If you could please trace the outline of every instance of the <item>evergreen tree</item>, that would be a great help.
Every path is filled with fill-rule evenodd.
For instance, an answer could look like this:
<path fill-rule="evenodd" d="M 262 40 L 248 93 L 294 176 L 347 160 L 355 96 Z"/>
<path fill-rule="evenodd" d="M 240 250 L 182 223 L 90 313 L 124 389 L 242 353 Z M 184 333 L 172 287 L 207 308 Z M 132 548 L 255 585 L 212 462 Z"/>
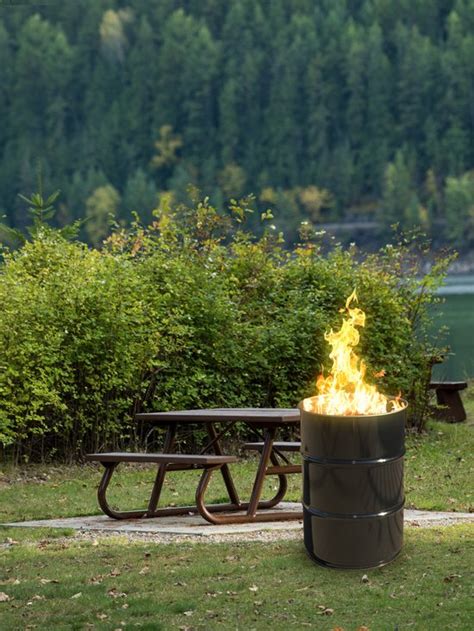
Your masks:
<path fill-rule="evenodd" d="M 469 172 L 458 178 L 452 177 L 448 177 L 446 181 L 445 192 L 446 233 L 452 244 L 462 244 L 463 249 L 470 250 L 474 245 L 474 172 Z"/>
<path fill-rule="evenodd" d="M 126 184 L 122 201 L 122 207 L 124 212 L 124 216 L 129 217 L 131 211 L 136 211 L 143 220 L 147 221 L 151 219 L 151 211 L 157 206 L 158 200 L 158 194 L 155 184 L 148 178 L 143 170 L 139 168 L 128 178 Z"/>
<path fill-rule="evenodd" d="M 412 216 L 413 210 L 413 206 L 416 201 L 413 196 L 413 183 L 411 174 L 405 157 L 403 151 L 398 151 L 395 156 L 395 160 L 387 166 L 385 173 L 382 202 L 381 206 L 379 219 L 383 227 L 387 229 L 393 224 L 398 223 L 403 223 L 408 218 Z"/>
<path fill-rule="evenodd" d="M 117 190 L 109 183 L 94 190 L 90 196 L 86 199 L 86 218 L 85 229 L 91 243 L 95 246 L 99 246 L 110 230 L 110 223 L 115 217 L 120 201 L 120 196 Z"/>

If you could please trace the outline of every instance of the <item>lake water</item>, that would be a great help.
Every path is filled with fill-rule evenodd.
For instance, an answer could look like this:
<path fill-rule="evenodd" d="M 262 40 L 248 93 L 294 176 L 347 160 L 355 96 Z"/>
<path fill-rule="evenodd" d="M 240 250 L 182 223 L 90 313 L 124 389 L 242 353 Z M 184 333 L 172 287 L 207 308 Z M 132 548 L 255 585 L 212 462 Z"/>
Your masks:
<path fill-rule="evenodd" d="M 451 349 L 451 354 L 443 364 L 435 367 L 433 373 L 434 379 L 447 380 L 463 380 L 474 377 L 474 275 L 460 275 L 448 277 L 439 292 L 445 300 L 445 304 L 439 305 L 436 312 L 439 312 L 438 323 L 445 324 L 449 327 L 447 342 Z"/>

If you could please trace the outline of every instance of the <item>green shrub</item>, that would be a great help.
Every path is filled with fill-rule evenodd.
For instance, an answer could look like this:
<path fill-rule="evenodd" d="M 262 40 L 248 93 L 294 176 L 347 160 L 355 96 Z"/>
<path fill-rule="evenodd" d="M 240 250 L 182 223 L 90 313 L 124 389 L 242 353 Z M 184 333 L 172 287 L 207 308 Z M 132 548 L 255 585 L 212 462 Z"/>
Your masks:
<path fill-rule="evenodd" d="M 387 374 L 378 387 L 389 394 L 403 393 L 411 402 L 410 424 L 423 427 L 431 359 L 438 351 L 426 337 L 430 324 L 427 310 L 448 259 L 437 265 L 431 274 L 418 278 L 414 261 L 410 259 L 411 243 L 388 248 L 363 260 L 354 249 L 345 251 L 337 247 L 324 256 L 318 244 L 310 240 L 288 252 L 281 237 L 270 230 L 258 241 L 233 225 L 245 219 L 246 205 L 233 204 L 231 215 L 222 217 L 205 201 L 192 209 L 162 207 L 148 229 L 136 223 L 130 232 L 117 229 L 99 251 L 68 240 L 54 230 L 40 230 L 16 252 L 6 254 L 0 272 L 0 440 L 20 458 L 75 457 L 85 452 L 137 439 L 132 417 L 137 411 L 215 406 L 294 406 L 303 396 L 314 393 L 316 374 L 330 366 L 324 332 L 341 324 L 339 310 L 355 287 L 368 322 L 361 334 L 361 353 L 368 365 L 368 377 L 385 368 Z"/>

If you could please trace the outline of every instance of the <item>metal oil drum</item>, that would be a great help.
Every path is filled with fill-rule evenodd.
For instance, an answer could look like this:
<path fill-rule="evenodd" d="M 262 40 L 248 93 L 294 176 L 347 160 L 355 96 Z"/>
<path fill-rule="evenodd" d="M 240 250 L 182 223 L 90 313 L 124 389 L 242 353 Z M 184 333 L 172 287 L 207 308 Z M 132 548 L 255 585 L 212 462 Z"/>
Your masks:
<path fill-rule="evenodd" d="M 329 416 L 306 411 L 302 402 L 299 406 L 301 413 L 301 449 L 303 460 L 303 491 L 304 541 L 306 549 L 311 558 L 322 565 L 339 568 L 366 568 L 384 565 L 394 559 L 401 550 L 403 539 L 403 513 L 404 499 L 403 478 L 404 436 L 406 408 L 380 415 L 362 416 Z"/>

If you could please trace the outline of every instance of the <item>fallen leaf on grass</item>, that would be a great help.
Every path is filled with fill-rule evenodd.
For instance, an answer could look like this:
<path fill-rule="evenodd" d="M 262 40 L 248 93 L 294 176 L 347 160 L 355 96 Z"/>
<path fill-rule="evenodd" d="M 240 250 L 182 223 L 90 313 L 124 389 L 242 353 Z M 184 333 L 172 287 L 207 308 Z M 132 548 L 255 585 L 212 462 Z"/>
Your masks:
<path fill-rule="evenodd" d="M 103 581 L 103 575 L 97 575 L 99 576 L 94 576 L 90 578 L 88 582 L 95 585 L 101 584 Z"/>
<path fill-rule="evenodd" d="M 144 566 L 139 572 L 140 575 L 144 575 L 148 574 L 150 570 L 149 566 Z"/>
<path fill-rule="evenodd" d="M 19 585 L 21 581 L 17 578 L 13 578 L 13 577 L 8 579 L 0 581 L 1 586 L 2 585 L 9 584 L 15 585 Z"/>
<path fill-rule="evenodd" d="M 206 613 L 206 617 L 211 618 L 219 617 L 218 616 L 219 614 L 212 610 L 206 610 L 205 613 Z"/>
<path fill-rule="evenodd" d="M 117 568 L 114 568 L 110 573 L 109 575 L 113 577 L 116 577 L 121 575 L 121 571 Z"/>
<path fill-rule="evenodd" d="M 334 609 L 326 607 L 327 606 L 322 605 L 318 605 L 319 612 L 316 612 L 318 616 L 319 615 L 331 615 L 334 613 Z"/>
<path fill-rule="evenodd" d="M 70 599 L 77 599 L 81 597 L 82 596 L 82 592 L 78 592 L 80 593 L 77 593 L 70 597 Z"/>
<path fill-rule="evenodd" d="M 40 583 L 44 585 L 46 584 L 53 583 L 58 584 L 59 582 L 59 581 L 55 579 L 51 579 L 41 578 L 40 581 Z"/>
<path fill-rule="evenodd" d="M 239 557 L 231 555 L 225 557 L 225 561 L 226 561 L 230 562 L 239 560 Z"/>
<path fill-rule="evenodd" d="M 193 615 L 194 613 L 194 611 L 192 610 L 187 611 L 183 612 L 183 615 L 188 616 L 188 617 Z"/>
<path fill-rule="evenodd" d="M 107 614 L 99 613 L 95 615 L 97 616 L 96 617 L 100 620 L 104 620 L 108 618 Z"/>
<path fill-rule="evenodd" d="M 7 602 L 11 599 L 9 595 L 3 592 L 0 592 L 0 602 Z"/>
<path fill-rule="evenodd" d="M 258 591 L 258 586 L 254 585 L 253 584 L 250 588 L 249 586 L 249 591 L 256 592 Z"/>
<path fill-rule="evenodd" d="M 368 575 L 364 574 L 361 579 L 362 582 L 364 583 L 368 583 L 370 582 L 369 579 Z"/>
<path fill-rule="evenodd" d="M 451 582 L 455 579 L 457 578 L 461 578 L 461 575 L 457 574 L 451 574 L 449 575 L 444 577 L 443 581 L 447 583 Z"/>
<path fill-rule="evenodd" d="M 107 592 L 107 595 L 113 598 L 122 598 L 127 597 L 127 594 L 124 592 L 120 592 L 115 588 L 113 588 Z"/>

